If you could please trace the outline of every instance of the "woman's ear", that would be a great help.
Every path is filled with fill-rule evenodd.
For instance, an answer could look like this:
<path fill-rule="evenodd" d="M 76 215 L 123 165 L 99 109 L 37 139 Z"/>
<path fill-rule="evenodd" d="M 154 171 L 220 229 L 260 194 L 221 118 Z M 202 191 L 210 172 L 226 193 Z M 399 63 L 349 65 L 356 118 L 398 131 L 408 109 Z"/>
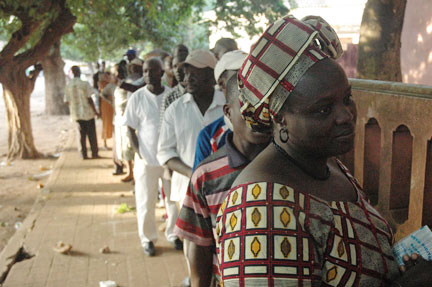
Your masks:
<path fill-rule="evenodd" d="M 223 107 L 223 111 L 224 115 L 230 119 L 231 121 L 231 108 L 229 104 L 225 104 Z"/>
<path fill-rule="evenodd" d="M 277 127 L 279 129 L 286 126 L 286 120 L 280 113 L 278 114 L 277 115 L 273 117 L 273 121 L 276 128 Z"/>

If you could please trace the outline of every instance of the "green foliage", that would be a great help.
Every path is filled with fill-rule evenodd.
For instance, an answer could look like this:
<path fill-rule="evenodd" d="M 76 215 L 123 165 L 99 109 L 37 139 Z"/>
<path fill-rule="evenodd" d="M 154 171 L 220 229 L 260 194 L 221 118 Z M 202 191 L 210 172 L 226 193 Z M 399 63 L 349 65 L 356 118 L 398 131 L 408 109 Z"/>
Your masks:
<path fill-rule="evenodd" d="M 171 52 L 177 43 L 186 43 L 191 49 L 208 47 L 208 39 L 209 25 L 216 25 L 221 21 L 226 22 L 226 29 L 236 36 L 237 27 L 244 27 L 247 33 L 251 36 L 262 32 L 256 23 L 258 17 L 264 17 L 270 22 L 288 13 L 288 8 L 284 6 L 283 0 L 253 0 L 249 1 L 235 0 L 66 0 L 68 6 L 77 18 L 77 23 L 74 27 L 74 33 L 65 35 L 62 39 L 62 56 L 70 59 L 88 61 L 96 61 L 100 59 L 118 59 L 129 46 L 142 47 L 151 50 L 157 47 Z M 49 8 L 43 6 L 50 1 L 42 0 L 0 0 L 0 40 L 9 38 L 12 33 L 21 27 L 21 19 L 16 15 L 21 14 L 34 19 L 44 19 L 44 22 L 24 48 L 29 48 L 40 39 L 43 29 L 55 15 Z M 207 10 L 215 10 L 217 19 L 212 22 L 207 22 L 200 18 L 201 12 Z M 292 6 L 295 0 L 288 1 Z"/>
<path fill-rule="evenodd" d="M 19 53 L 32 47 L 38 42 L 42 35 L 44 30 L 55 17 L 57 12 L 57 11 L 46 6 L 46 1 L 20 0 L 21 1 L 11 0 L 2 0 L 0 3 L 0 40 L 8 41 L 13 33 L 22 27 L 22 21 L 26 21 L 28 23 L 43 21 L 39 27 L 31 36 L 24 46 L 17 52 Z"/>
<path fill-rule="evenodd" d="M 88 2 L 85 8 L 79 6 L 71 7 L 79 22 L 74 27 L 75 32 L 63 38 L 62 52 L 63 56 L 78 60 L 95 61 L 101 58 L 108 59 L 118 57 L 130 46 L 145 46 L 149 48 L 156 47 L 167 50 L 171 50 L 175 44 L 182 41 L 181 29 L 185 30 L 186 24 L 191 17 L 194 9 L 198 9 L 204 4 L 202 0 L 146 0 L 142 1 L 130 0 L 94 0 Z"/>
<path fill-rule="evenodd" d="M 282 0 L 251 0 L 247 1 L 235 0 L 215 0 L 216 2 L 214 7 L 216 14 L 216 20 L 211 23 L 216 26 L 221 21 L 226 23 L 225 29 L 234 35 L 238 35 L 235 30 L 242 26 L 250 36 L 262 33 L 263 32 L 263 28 L 256 25 L 258 19 L 263 18 L 267 19 L 267 25 L 286 15 L 289 11 L 288 7 L 285 6 Z M 288 1 L 291 8 L 296 6 L 295 0 Z"/>

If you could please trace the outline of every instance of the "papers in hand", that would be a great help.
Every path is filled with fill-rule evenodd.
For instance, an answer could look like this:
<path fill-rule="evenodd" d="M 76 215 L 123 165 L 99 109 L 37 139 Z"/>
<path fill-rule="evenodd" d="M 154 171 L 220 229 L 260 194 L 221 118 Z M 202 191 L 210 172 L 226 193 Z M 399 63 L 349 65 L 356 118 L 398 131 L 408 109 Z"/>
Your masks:
<path fill-rule="evenodd" d="M 393 252 L 397 261 L 399 265 L 405 265 L 402 257 L 405 255 L 411 256 L 414 252 L 418 254 L 428 261 L 432 261 L 432 233 L 428 226 L 426 225 L 414 232 L 408 236 L 397 242 L 393 247 Z"/>

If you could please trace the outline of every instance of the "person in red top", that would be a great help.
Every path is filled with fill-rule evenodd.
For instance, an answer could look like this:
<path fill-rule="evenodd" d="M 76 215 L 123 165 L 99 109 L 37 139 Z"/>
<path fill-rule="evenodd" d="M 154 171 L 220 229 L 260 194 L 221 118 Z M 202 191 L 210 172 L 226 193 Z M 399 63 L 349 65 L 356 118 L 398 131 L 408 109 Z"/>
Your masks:
<path fill-rule="evenodd" d="M 401 276 L 392 252 L 393 232 L 385 218 L 370 204 L 356 181 L 336 157 L 349 151 L 353 148 L 357 112 L 351 93 L 351 86 L 341 66 L 335 60 L 343 53 L 340 41 L 335 32 L 325 20 L 316 16 L 308 16 L 299 20 L 289 14 L 269 26 L 254 46 L 238 74 L 242 115 L 253 131 L 272 131 L 272 141 L 238 176 L 221 206 L 216 220 L 217 252 L 223 286 L 339 286 L 343 287 L 414 286 L 432 286 L 431 268 L 432 262 L 419 262 Z"/>
<path fill-rule="evenodd" d="M 256 133 L 249 129 L 241 116 L 238 98 L 239 96 L 236 77 L 234 74 L 228 81 L 225 93 L 227 103 L 224 107 L 224 113 L 231 122 L 234 130 L 228 134 L 226 144 L 215 153 L 205 159 L 193 172 L 182 208 L 176 224 L 175 233 L 180 237 L 188 240 L 188 260 L 190 265 L 192 286 L 211 286 L 212 273 L 216 275 L 213 279 L 217 282 L 219 276 L 215 254 L 215 244 L 213 234 L 216 216 L 220 206 L 236 177 L 261 150 L 266 147 L 270 139 L 269 134 Z"/>

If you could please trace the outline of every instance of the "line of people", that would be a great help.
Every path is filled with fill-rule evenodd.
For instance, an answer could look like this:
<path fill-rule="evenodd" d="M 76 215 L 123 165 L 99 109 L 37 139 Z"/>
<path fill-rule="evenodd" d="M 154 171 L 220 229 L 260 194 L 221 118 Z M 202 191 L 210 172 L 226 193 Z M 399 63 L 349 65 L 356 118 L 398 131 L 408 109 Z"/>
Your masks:
<path fill-rule="evenodd" d="M 143 61 L 137 58 L 134 50 L 127 51 L 129 66 L 142 71 L 142 76 L 132 82 L 126 78 L 126 64 L 119 63 L 107 81 L 115 87 L 113 100 L 115 125 L 115 144 L 121 146 L 122 159 L 126 159 L 124 145 L 134 150 L 126 160 L 134 161 L 133 171 L 137 212 L 138 231 L 144 253 L 148 256 L 156 255 L 157 233 L 155 211 L 159 189 L 163 195 L 167 216 L 165 236 L 175 249 L 184 251 L 190 277 L 183 282 L 184 286 L 372 286 L 428 286 L 431 282 L 427 275 L 431 265 L 415 255 L 405 257 L 406 266 L 400 270 L 392 255 L 393 233 L 389 224 L 369 203 L 356 180 L 336 157 L 352 149 L 355 135 L 356 108 L 351 96 L 351 88 L 342 67 L 335 61 L 343 52 L 338 37 L 330 25 L 320 17 L 308 16 L 300 20 L 288 15 L 269 26 L 248 54 L 238 50 L 234 39 L 224 38 L 218 41 L 214 49 L 189 51 L 184 45 L 178 45 L 172 55 L 150 56 Z M 66 100 L 74 107 L 73 95 L 80 87 L 75 80 L 67 87 Z M 85 103 L 91 111 L 85 118 L 97 113 L 89 96 L 85 96 L 78 105 Z M 92 156 L 97 154 L 92 145 Z"/>

